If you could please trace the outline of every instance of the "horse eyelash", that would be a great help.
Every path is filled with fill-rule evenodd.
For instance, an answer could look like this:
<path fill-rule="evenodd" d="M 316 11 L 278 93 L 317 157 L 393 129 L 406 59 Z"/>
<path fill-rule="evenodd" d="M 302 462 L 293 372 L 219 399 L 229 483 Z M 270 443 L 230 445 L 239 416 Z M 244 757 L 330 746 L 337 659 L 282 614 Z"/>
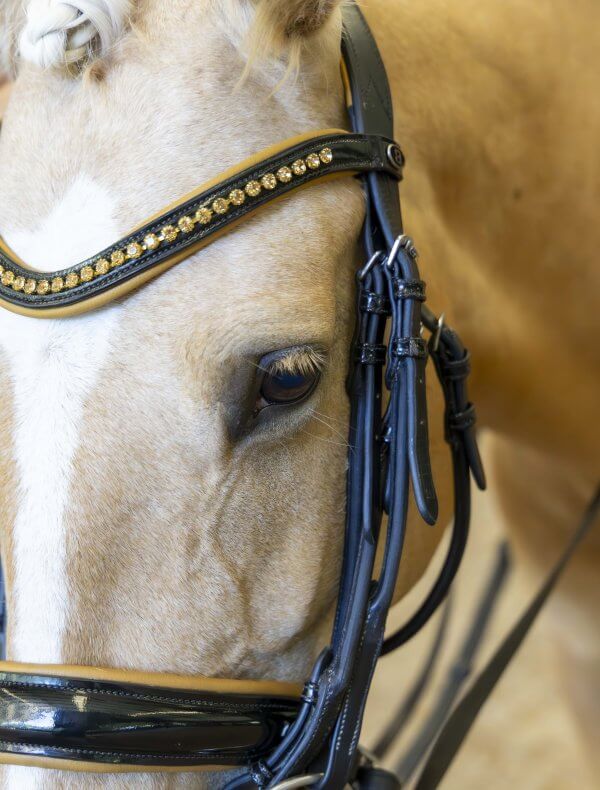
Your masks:
<path fill-rule="evenodd" d="M 326 364 L 326 355 L 323 350 L 313 347 L 305 347 L 303 348 L 293 349 L 272 361 L 267 367 L 266 372 L 275 375 L 285 374 L 309 376 L 321 372 Z"/>

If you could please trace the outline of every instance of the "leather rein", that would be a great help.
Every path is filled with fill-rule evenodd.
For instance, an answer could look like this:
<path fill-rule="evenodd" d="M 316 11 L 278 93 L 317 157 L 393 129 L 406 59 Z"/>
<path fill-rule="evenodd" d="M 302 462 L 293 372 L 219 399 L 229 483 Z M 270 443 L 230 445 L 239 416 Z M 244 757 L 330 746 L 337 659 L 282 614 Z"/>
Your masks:
<path fill-rule="evenodd" d="M 404 161 L 400 148 L 394 141 L 392 102 L 385 69 L 370 30 L 355 3 L 344 7 L 343 52 L 352 131 L 327 130 L 284 141 L 235 167 L 144 224 L 117 243 L 76 266 L 46 275 L 27 267 L 0 239 L 0 306 L 25 315 L 42 318 L 63 317 L 94 309 L 131 291 L 185 259 L 269 203 L 325 179 L 358 175 L 363 182 L 367 208 L 363 239 L 367 262 L 356 274 L 356 323 L 350 384 L 351 413 L 344 558 L 331 644 L 319 657 L 304 687 L 272 681 L 233 681 L 93 668 L 0 663 L 0 763 L 100 772 L 213 770 L 240 767 L 241 772 L 227 788 L 288 787 L 344 788 L 349 781 L 362 788 L 398 788 L 396 777 L 375 768 L 359 749 L 358 735 L 377 658 L 404 644 L 424 626 L 445 599 L 462 559 L 469 528 L 471 475 L 481 489 L 486 483 L 475 439 L 475 411 L 467 396 L 469 356 L 457 335 L 425 307 L 425 285 L 419 275 L 415 246 L 403 231 L 398 190 Z M 425 370 L 430 357 L 445 398 L 445 430 L 453 465 L 455 514 L 450 543 L 441 572 L 420 607 L 399 631 L 385 639 L 384 630 L 402 555 L 410 488 L 424 521 L 436 522 L 437 502 L 429 458 Z M 375 561 L 378 544 L 384 543 L 383 563 L 376 576 Z M 390 393 L 384 410 L 383 387 Z"/>

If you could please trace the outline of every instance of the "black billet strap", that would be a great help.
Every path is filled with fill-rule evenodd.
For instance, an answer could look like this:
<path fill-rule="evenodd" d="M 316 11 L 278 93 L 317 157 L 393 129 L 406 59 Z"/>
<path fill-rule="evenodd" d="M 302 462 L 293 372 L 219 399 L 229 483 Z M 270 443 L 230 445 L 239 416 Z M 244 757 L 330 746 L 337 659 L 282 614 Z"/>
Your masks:
<path fill-rule="evenodd" d="M 316 136 L 295 145 L 287 147 L 220 182 L 158 217 L 99 253 L 75 266 L 49 273 L 35 272 L 25 267 L 5 249 L 0 248 L 0 274 L 10 273 L 11 283 L 4 276 L 5 284 L 0 283 L 0 299 L 23 308 L 38 310 L 71 306 L 106 292 L 176 257 L 184 257 L 228 227 L 272 201 L 304 186 L 334 175 L 346 172 L 360 174 L 375 171 L 382 172 L 394 180 L 401 178 L 402 172 L 393 153 L 396 147 L 392 140 L 378 135 L 348 133 Z M 21 282 L 15 291 L 16 278 L 51 283 L 55 279 L 67 280 L 68 275 L 80 274 L 84 267 L 95 269 L 99 261 L 111 261 L 114 253 L 120 254 L 130 246 L 138 244 L 143 248 L 146 238 L 151 235 L 159 236 L 168 225 L 175 229 L 176 239 L 161 243 L 157 249 L 142 249 L 139 255 L 126 260 L 103 274 L 94 274 L 93 279 L 70 288 L 44 294 L 24 292 Z M 243 204 L 229 206 L 225 214 L 214 211 L 208 224 L 195 223 L 191 232 L 179 230 L 180 219 L 193 217 L 200 208 L 211 208 L 218 199 L 229 201 L 229 196 L 236 190 L 243 193 Z M 302 174 L 292 174 L 288 182 L 281 181 L 276 175 L 281 168 L 291 168 L 293 163 L 318 154 L 326 148 L 331 152 L 331 161 L 320 161 L 314 170 L 307 166 Z M 276 177 L 272 189 L 261 187 L 258 195 L 249 195 L 245 188 L 251 182 L 259 182 L 267 175 Z"/>
<path fill-rule="evenodd" d="M 295 719 L 300 700 L 233 693 L 222 694 L 51 676 L 42 676 L 2 672 L 0 676 L 0 752 L 32 757 L 145 767 L 185 767 L 211 765 L 244 765 L 261 757 L 280 739 L 283 730 Z"/>

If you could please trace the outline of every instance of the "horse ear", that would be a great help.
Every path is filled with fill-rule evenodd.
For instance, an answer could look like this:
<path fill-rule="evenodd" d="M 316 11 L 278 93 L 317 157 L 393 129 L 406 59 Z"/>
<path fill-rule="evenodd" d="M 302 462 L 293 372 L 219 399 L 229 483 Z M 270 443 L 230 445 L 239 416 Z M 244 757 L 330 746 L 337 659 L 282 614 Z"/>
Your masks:
<path fill-rule="evenodd" d="M 288 39 L 306 38 L 322 29 L 343 0 L 258 0 L 258 14 L 262 19 L 263 23 L 270 24 L 276 35 Z"/>
<path fill-rule="evenodd" d="M 21 0 L 0 0 L 0 83 L 5 77 L 14 75 L 18 44 L 18 39 L 25 22 L 25 3 Z"/>

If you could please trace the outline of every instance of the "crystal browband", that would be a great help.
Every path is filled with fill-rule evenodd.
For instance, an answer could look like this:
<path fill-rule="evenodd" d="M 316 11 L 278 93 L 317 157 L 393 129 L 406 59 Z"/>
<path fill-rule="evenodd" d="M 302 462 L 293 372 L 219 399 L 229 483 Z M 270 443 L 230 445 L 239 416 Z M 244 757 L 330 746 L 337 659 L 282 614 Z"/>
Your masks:
<path fill-rule="evenodd" d="M 324 179 L 376 170 L 386 172 L 401 179 L 403 158 L 398 146 L 388 139 L 375 135 L 352 134 L 335 130 L 327 130 L 316 134 L 294 138 L 260 153 L 206 185 L 131 233 L 117 243 L 75 266 L 51 273 L 33 271 L 21 262 L 0 239 L 0 305 L 19 313 L 41 317 L 61 317 L 90 310 L 125 294 L 196 252 L 231 226 L 268 203 L 298 188 Z"/>

